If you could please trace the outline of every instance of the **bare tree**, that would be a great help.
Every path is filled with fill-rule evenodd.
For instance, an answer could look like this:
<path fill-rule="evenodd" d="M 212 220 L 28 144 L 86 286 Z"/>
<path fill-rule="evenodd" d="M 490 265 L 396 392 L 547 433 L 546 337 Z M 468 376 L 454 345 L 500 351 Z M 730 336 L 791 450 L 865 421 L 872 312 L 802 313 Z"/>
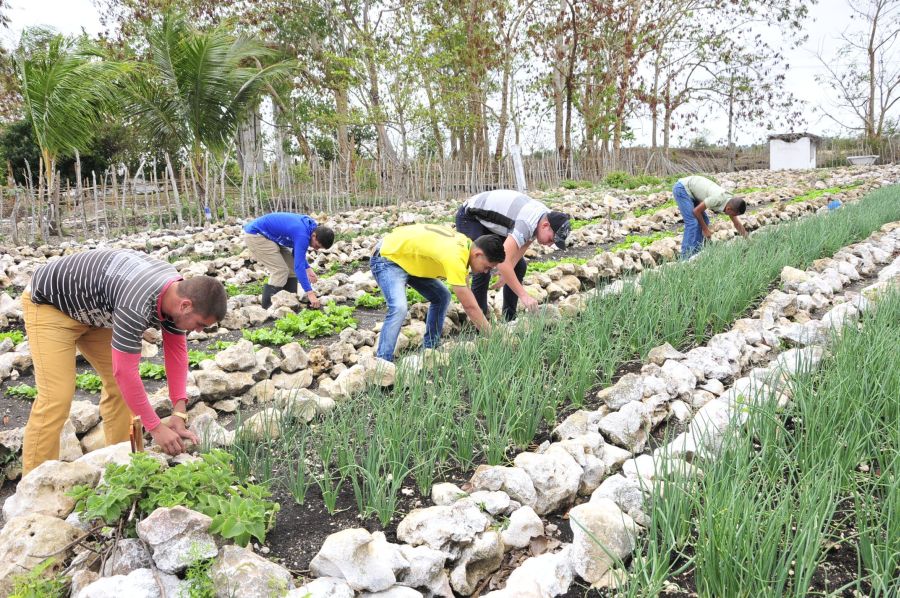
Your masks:
<path fill-rule="evenodd" d="M 827 71 L 825 75 L 818 76 L 817 80 L 828 85 L 837 93 L 836 105 L 853 113 L 855 123 L 822 108 L 828 117 L 847 129 L 862 132 L 868 142 L 879 142 L 890 119 L 891 111 L 900 99 L 900 49 L 896 46 L 900 32 L 900 0 L 868 0 L 864 2 L 849 2 L 853 21 L 861 24 L 857 27 L 849 27 L 841 36 L 842 44 L 835 57 L 827 58 L 820 54 L 819 58 Z"/>

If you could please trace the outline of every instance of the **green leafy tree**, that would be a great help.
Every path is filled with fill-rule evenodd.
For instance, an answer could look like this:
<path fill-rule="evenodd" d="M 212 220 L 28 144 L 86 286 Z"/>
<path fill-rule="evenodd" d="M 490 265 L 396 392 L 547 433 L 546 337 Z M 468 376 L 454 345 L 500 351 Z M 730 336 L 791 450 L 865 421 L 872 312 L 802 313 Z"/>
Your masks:
<path fill-rule="evenodd" d="M 171 140 L 185 151 L 200 185 L 205 181 L 204 152 L 208 150 L 217 158 L 224 154 L 240 123 L 256 108 L 262 91 L 269 81 L 284 74 L 288 65 L 281 62 L 262 67 L 261 63 L 270 61 L 274 55 L 257 39 L 235 34 L 225 25 L 218 25 L 206 30 L 196 29 L 182 13 L 168 12 L 146 29 L 147 62 L 135 70 L 124 90 L 123 112 L 150 137 Z"/>
<path fill-rule="evenodd" d="M 99 49 L 84 36 L 75 38 L 64 36 L 43 28 L 31 28 L 24 31 L 14 58 L 15 69 L 26 119 L 30 122 L 36 143 L 39 146 L 49 190 L 53 188 L 54 179 L 53 171 L 58 159 L 87 149 L 106 122 L 106 117 L 115 105 L 115 85 L 129 67 L 123 63 L 103 59 Z"/>

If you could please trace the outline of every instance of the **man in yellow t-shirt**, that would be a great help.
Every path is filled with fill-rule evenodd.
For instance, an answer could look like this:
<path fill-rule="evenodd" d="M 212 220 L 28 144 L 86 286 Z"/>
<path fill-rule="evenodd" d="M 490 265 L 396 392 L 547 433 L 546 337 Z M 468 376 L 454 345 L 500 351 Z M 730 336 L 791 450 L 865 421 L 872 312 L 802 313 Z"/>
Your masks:
<path fill-rule="evenodd" d="M 396 228 L 377 245 L 370 263 L 370 269 L 386 300 L 388 311 L 380 336 L 376 356 L 392 362 L 397 340 L 408 310 L 406 295 L 407 284 L 423 295 L 430 303 L 426 321 L 425 348 L 432 348 L 438 345 L 447 311 L 451 300 L 449 291 L 439 279 L 445 279 L 459 300 L 469 318 L 480 331 L 487 331 L 491 327 L 478 305 L 467 281 L 469 271 L 478 274 L 488 272 L 505 260 L 504 238 L 495 234 L 484 235 L 473 241 L 464 235 L 444 226 L 429 224 L 419 224 Z"/>

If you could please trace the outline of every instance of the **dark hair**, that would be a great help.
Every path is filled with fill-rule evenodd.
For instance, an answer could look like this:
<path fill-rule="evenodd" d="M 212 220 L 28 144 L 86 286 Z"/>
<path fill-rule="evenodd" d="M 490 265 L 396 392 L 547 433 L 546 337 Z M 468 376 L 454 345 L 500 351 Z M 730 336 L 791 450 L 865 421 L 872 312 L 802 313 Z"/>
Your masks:
<path fill-rule="evenodd" d="M 504 261 L 506 257 L 504 246 L 504 237 L 496 234 L 487 234 L 479 237 L 474 241 L 474 245 L 483 251 L 488 261 L 492 263 L 499 263 Z"/>
<path fill-rule="evenodd" d="M 745 200 L 739 197 L 734 197 L 728 201 L 728 205 L 732 206 L 737 215 L 743 215 L 746 210 L 746 204 Z"/>
<path fill-rule="evenodd" d="M 181 298 L 190 300 L 195 310 L 205 317 L 214 316 L 217 322 L 224 318 L 227 310 L 227 295 L 223 284 L 217 279 L 207 276 L 199 276 L 188 279 L 182 280 L 177 288 L 177 294 Z"/>
<path fill-rule="evenodd" d="M 316 238 L 324 249 L 329 249 L 333 244 L 335 236 L 334 232 L 331 228 L 323 226 L 318 226 L 314 231 Z"/>

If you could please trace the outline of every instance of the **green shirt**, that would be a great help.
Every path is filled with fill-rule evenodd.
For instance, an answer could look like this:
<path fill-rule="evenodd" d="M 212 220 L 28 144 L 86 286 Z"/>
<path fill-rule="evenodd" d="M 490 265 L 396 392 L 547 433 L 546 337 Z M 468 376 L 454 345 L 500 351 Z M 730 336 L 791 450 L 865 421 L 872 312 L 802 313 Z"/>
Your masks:
<path fill-rule="evenodd" d="M 733 195 L 712 181 L 704 177 L 695 175 L 686 177 L 680 180 L 688 193 L 694 200 L 694 205 L 704 202 L 707 209 L 717 212 L 722 212 L 730 199 L 732 199 Z"/>

